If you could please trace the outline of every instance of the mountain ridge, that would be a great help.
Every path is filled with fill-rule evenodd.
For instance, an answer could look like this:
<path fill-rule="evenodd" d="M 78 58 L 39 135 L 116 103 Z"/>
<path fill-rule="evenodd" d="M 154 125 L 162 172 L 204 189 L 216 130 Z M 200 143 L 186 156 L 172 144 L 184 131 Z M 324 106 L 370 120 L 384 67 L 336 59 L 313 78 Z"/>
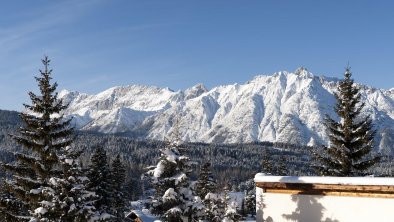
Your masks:
<path fill-rule="evenodd" d="M 77 128 L 84 130 L 96 131 L 104 133 L 123 133 L 128 132 L 142 139 L 150 139 L 165 140 L 177 127 L 184 141 L 194 142 L 237 143 L 259 141 L 279 142 L 306 145 L 327 145 L 328 139 L 322 122 L 326 114 L 336 118 L 334 111 L 335 100 L 334 94 L 339 79 L 314 75 L 302 67 L 293 73 L 285 71 L 275 73 L 271 75 L 259 75 L 244 84 L 221 85 L 208 89 L 201 83 L 185 90 L 174 91 L 168 88 L 161 88 L 153 86 L 133 85 L 113 87 L 95 95 L 63 90 L 58 96 L 70 105 L 65 114 L 73 117 Z M 362 101 L 366 103 L 364 112 L 371 115 L 377 130 L 376 145 L 382 150 L 390 152 L 394 139 L 394 90 L 376 89 L 365 85 L 357 84 L 361 89 Z M 180 125 L 175 126 L 176 119 L 180 119 Z"/>

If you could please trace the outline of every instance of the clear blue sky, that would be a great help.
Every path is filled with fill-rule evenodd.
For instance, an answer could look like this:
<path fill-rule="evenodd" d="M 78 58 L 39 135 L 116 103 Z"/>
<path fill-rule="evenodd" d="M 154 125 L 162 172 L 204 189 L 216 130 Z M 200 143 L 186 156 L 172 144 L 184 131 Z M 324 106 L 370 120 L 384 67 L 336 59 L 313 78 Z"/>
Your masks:
<path fill-rule="evenodd" d="M 388 1 L 337 0 L 283 1 L 278 0 L 266 1 L 233 1 L 229 0 L 215 1 L 210 0 L 200 1 L 133 1 L 129 0 L 99 1 L 79 0 L 59 1 L 45 0 L 27 1 L 17 0 L 2 2 L 0 9 L 0 109 L 22 110 L 22 103 L 29 103 L 27 91 L 36 90 L 37 86 L 33 78 L 41 67 L 40 59 L 46 54 L 51 58 L 54 77 L 59 84 L 59 89 L 67 89 L 90 93 L 96 93 L 115 85 L 144 84 L 171 88 L 175 90 L 188 88 L 198 83 L 203 83 L 209 88 L 220 84 L 241 83 L 248 81 L 258 74 L 270 74 L 281 70 L 293 71 L 298 67 L 303 66 L 316 75 L 341 77 L 348 60 L 352 67 L 355 80 L 378 88 L 394 88 L 394 1 Z"/>

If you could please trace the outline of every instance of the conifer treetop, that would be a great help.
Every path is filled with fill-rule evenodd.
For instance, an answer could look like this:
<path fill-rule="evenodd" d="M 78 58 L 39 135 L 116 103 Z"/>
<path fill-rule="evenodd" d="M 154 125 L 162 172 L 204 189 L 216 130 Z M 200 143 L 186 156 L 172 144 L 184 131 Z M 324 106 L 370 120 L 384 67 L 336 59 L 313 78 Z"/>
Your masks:
<path fill-rule="evenodd" d="M 42 166 L 44 171 L 50 170 L 57 161 L 57 153 L 62 152 L 61 150 L 70 145 L 73 139 L 73 127 L 71 127 L 71 118 L 67 119 L 63 117 L 62 111 L 68 107 L 64 105 L 62 100 L 58 98 L 56 90 L 57 88 L 57 83 L 50 84 L 52 71 L 49 67 L 50 61 L 46 55 L 42 61 L 45 70 L 40 70 L 40 76 L 36 77 L 35 78 L 38 83 L 40 95 L 30 92 L 29 93 L 32 105 L 23 104 L 28 111 L 20 114 L 20 115 L 25 125 L 19 129 L 19 135 L 11 135 L 15 140 L 26 148 L 34 152 L 38 153 L 42 161 Z M 44 177 L 46 175 L 40 175 Z"/>

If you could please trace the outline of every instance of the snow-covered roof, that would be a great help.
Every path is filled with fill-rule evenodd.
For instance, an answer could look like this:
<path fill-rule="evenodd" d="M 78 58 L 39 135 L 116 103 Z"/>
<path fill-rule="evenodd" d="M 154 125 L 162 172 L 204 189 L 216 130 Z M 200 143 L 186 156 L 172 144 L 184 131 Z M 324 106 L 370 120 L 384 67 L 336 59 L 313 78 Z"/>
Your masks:
<path fill-rule="evenodd" d="M 266 175 L 262 173 L 255 174 L 254 182 L 270 182 L 289 183 L 312 184 L 324 184 L 347 185 L 371 185 L 390 186 L 394 186 L 394 178 L 384 177 L 337 177 L 305 176 L 276 176 Z"/>

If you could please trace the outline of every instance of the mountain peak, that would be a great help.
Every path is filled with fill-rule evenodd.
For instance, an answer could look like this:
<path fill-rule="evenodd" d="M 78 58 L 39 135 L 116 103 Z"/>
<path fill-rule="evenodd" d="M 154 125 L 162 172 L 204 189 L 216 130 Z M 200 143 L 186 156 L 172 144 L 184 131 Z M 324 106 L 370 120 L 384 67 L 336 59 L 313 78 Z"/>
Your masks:
<path fill-rule="evenodd" d="M 314 76 L 310 71 L 309 73 L 308 69 L 302 66 L 302 67 L 297 68 L 295 72 L 293 73 L 296 75 L 303 77 L 309 78 L 313 78 Z"/>
<path fill-rule="evenodd" d="M 185 90 L 185 99 L 190 99 L 198 97 L 202 94 L 208 92 L 208 91 L 205 86 L 201 83 L 199 83 L 194 86 L 190 88 Z"/>
<path fill-rule="evenodd" d="M 197 84 L 191 88 L 202 89 L 206 91 L 208 91 L 206 88 L 204 84 L 200 83 Z"/>
<path fill-rule="evenodd" d="M 294 73 L 298 75 L 304 74 L 308 72 L 307 68 L 306 68 L 302 66 L 298 68 L 297 68 L 295 72 Z"/>

